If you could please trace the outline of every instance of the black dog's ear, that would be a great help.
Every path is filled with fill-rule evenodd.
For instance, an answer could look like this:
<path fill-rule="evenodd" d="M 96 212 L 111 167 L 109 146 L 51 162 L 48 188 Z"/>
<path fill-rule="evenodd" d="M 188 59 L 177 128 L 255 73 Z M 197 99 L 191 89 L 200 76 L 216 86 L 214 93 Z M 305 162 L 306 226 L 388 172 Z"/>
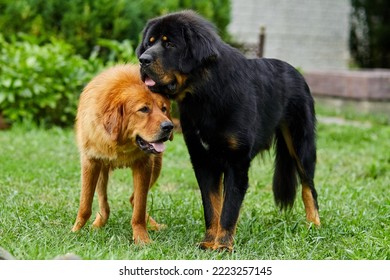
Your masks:
<path fill-rule="evenodd" d="M 220 39 L 214 31 L 204 27 L 198 27 L 194 30 L 192 26 L 184 26 L 183 31 L 183 35 L 185 39 L 186 43 L 186 48 L 182 55 L 180 60 L 180 64 L 182 72 L 187 73 L 191 71 L 194 68 L 198 66 L 212 58 L 214 59 L 218 58 L 219 54 L 218 46 L 221 44 Z"/>
<path fill-rule="evenodd" d="M 146 25 L 141 34 L 142 34 L 142 38 L 140 42 L 140 43 L 136 49 L 136 53 L 137 57 L 138 58 L 146 51 L 144 43 L 148 32 L 149 31 L 152 24 L 152 21 L 149 21 Z"/>
<path fill-rule="evenodd" d="M 144 52 L 145 50 L 144 44 L 146 31 L 146 28 L 145 28 L 142 34 L 143 34 L 142 38 L 137 48 L 136 49 L 136 53 L 138 59 Z"/>
<path fill-rule="evenodd" d="M 143 45 L 143 38 L 142 40 L 136 49 L 136 54 L 138 59 L 139 58 L 145 50 L 144 46 Z"/>

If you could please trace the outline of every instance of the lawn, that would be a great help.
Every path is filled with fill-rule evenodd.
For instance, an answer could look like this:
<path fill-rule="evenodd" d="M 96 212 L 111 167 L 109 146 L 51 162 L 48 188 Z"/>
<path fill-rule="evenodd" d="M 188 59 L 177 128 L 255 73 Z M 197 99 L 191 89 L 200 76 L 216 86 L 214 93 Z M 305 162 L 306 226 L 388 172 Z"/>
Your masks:
<path fill-rule="evenodd" d="M 70 231 L 76 216 L 79 201 L 80 175 L 78 152 L 75 144 L 73 129 L 32 129 L 18 125 L 7 131 L 0 131 L 0 246 L 8 250 L 18 259 L 51 259 L 57 255 L 72 252 L 86 259 L 150 259 L 154 260 L 197 259 L 350 259 L 390 259 L 390 126 L 374 119 L 367 120 L 358 116 L 346 122 L 323 119 L 333 115 L 319 108 L 318 141 L 318 159 L 315 183 L 318 192 L 322 225 L 319 229 L 307 225 L 302 201 L 299 195 L 292 210 L 282 214 L 274 205 L 271 187 L 272 177 L 273 152 L 266 153 L 254 160 L 250 172 L 250 187 L 243 205 L 237 230 L 234 252 L 232 254 L 199 250 L 196 245 L 202 239 L 204 230 L 202 209 L 200 195 L 182 136 L 176 133 L 174 141 L 169 143 L 160 179 L 149 195 L 148 210 L 156 220 L 167 225 L 167 229 L 159 232 L 150 232 L 153 243 L 147 246 L 136 246 L 131 241 L 132 232 L 130 222 L 132 211 L 128 200 L 132 190 L 131 172 L 127 170 L 116 170 L 112 175 L 109 185 L 109 199 L 112 213 L 108 223 L 102 230 L 91 230 L 91 221 L 77 234 Z M 94 212 L 97 207 L 95 198 Z"/>

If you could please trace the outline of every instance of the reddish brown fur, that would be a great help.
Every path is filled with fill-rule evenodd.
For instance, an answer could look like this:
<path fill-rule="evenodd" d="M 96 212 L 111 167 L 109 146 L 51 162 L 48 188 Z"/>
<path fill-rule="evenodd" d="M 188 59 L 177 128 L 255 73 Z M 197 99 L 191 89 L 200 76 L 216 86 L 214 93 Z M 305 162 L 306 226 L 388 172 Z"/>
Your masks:
<path fill-rule="evenodd" d="M 133 231 L 133 238 L 136 243 L 149 243 L 150 239 L 145 226 L 148 220 L 153 230 L 163 227 L 146 214 L 146 205 L 148 190 L 152 186 L 159 176 L 162 164 L 162 153 L 154 154 L 144 152 L 137 146 L 136 139 L 137 135 L 149 142 L 158 141 L 162 123 L 170 120 L 169 110 L 170 104 L 168 99 L 158 94 L 152 94 L 140 79 L 139 66 L 121 65 L 109 69 L 95 77 L 86 87 L 80 97 L 75 128 L 78 147 L 80 152 L 82 185 L 79 210 L 72 231 L 79 231 L 91 216 L 91 209 L 95 188 L 97 192 L 100 210 L 92 226 L 98 228 L 105 225 L 110 214 L 110 210 L 107 198 L 107 186 L 110 169 L 126 167 L 131 168 L 133 172 L 134 191 L 129 201 L 133 207 L 132 225 Z M 147 105 L 150 109 L 149 114 L 139 110 Z"/>

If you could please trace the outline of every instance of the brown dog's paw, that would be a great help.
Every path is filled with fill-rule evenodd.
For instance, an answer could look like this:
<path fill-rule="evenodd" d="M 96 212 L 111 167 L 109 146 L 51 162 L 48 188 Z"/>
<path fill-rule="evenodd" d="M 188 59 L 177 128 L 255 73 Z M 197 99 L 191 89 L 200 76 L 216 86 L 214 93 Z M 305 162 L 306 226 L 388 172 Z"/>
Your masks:
<path fill-rule="evenodd" d="M 74 232 L 76 232 L 80 230 L 85 224 L 85 221 L 84 223 L 78 220 L 77 220 L 74 225 L 71 231 Z"/>
<path fill-rule="evenodd" d="M 149 236 L 145 228 L 142 227 L 142 228 L 133 227 L 133 240 L 135 244 L 139 245 L 143 245 L 151 243 L 152 241 L 149 237 Z"/>
<path fill-rule="evenodd" d="M 148 227 L 149 230 L 156 231 L 164 230 L 168 228 L 168 226 L 164 224 L 160 224 L 156 223 L 157 224 L 149 224 Z"/>
<path fill-rule="evenodd" d="M 75 225 L 74 225 L 71 230 L 71 232 L 75 233 L 76 232 L 80 230 L 80 228 Z"/>
<path fill-rule="evenodd" d="M 138 236 L 133 236 L 133 238 L 134 244 L 139 245 L 146 245 L 152 243 L 152 240 L 147 236 L 148 237 L 142 236 L 144 237 Z"/>
<path fill-rule="evenodd" d="M 92 227 L 98 229 L 96 228 L 100 228 L 104 226 L 107 222 L 108 218 L 103 216 L 102 216 L 99 212 L 96 216 L 95 220 L 92 225 Z"/>
<path fill-rule="evenodd" d="M 152 217 L 148 215 L 147 218 L 148 216 L 147 223 L 148 229 L 153 230 L 151 231 L 156 231 L 163 230 L 167 228 L 167 225 L 163 224 L 160 224 L 155 221 Z"/>

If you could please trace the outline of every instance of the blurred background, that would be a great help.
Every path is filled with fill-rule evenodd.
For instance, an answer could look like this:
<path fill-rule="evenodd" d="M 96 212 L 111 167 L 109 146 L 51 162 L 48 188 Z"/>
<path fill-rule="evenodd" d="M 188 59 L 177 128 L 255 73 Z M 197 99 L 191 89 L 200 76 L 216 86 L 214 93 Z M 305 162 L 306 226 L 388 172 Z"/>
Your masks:
<path fill-rule="evenodd" d="M 223 39 L 241 50 L 249 57 L 261 56 L 279 58 L 292 64 L 302 72 L 318 102 L 342 109 L 346 106 L 355 108 L 359 111 L 389 113 L 390 96 L 390 1 L 382 0 L 202 0 L 145 0 L 141 1 L 127 0 L 74 0 L 70 1 L 56 0 L 0 0 L 0 128 L 6 128 L 16 122 L 25 122 L 47 127 L 58 126 L 65 127 L 73 125 L 79 95 L 85 85 L 96 73 L 113 64 L 129 62 L 137 63 L 134 51 L 140 40 L 142 30 L 148 19 L 182 9 L 193 9 L 214 23 Z"/>

